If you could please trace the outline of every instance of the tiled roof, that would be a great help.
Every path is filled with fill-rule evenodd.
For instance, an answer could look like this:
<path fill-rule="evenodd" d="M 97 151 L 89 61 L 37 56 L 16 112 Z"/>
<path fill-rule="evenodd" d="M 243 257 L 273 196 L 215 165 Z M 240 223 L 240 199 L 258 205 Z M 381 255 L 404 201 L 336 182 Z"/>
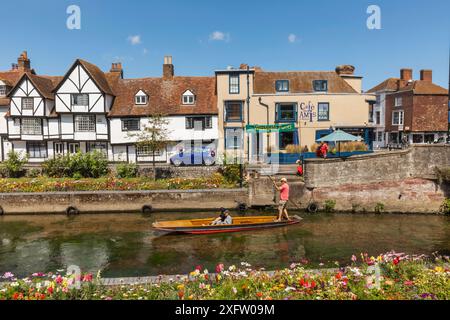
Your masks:
<path fill-rule="evenodd" d="M 275 84 L 276 80 L 289 80 L 289 92 L 296 93 L 311 93 L 315 92 L 313 86 L 313 80 L 328 80 L 328 93 L 357 93 L 348 83 L 335 72 L 321 71 L 315 71 L 311 72 L 305 71 L 303 72 L 255 72 L 254 92 L 257 94 L 272 94 L 276 93 Z"/>
<path fill-rule="evenodd" d="M 373 93 L 381 91 L 391 91 L 402 92 L 413 91 L 414 94 L 433 95 L 448 95 L 448 90 L 429 81 L 417 80 L 407 82 L 398 78 L 389 78 L 373 88 L 368 91 L 368 93 Z"/>
<path fill-rule="evenodd" d="M 9 106 L 10 102 L 10 98 L 0 98 L 0 106 Z"/>
<path fill-rule="evenodd" d="M 100 88 L 99 89 L 108 94 L 113 95 L 114 95 L 113 91 L 112 91 L 104 72 L 100 70 L 97 66 L 86 61 L 79 59 L 78 58 L 78 62 L 83 66 L 94 81 Z"/>
<path fill-rule="evenodd" d="M 61 80 L 64 77 L 56 76 L 39 76 L 27 73 L 28 78 L 29 78 L 38 91 L 47 99 L 54 100 L 54 95 L 52 91 L 55 87 Z"/>
<path fill-rule="evenodd" d="M 367 91 L 369 93 L 373 93 L 381 91 L 394 91 L 398 90 L 400 78 L 389 78 L 376 86 Z"/>
<path fill-rule="evenodd" d="M 124 79 L 116 79 L 113 89 L 116 97 L 109 116 L 144 116 L 153 114 L 174 115 L 197 114 L 218 114 L 215 90 L 215 77 L 181 77 L 175 76 L 172 80 L 168 80 L 160 78 Z M 195 95 L 195 105 L 182 105 L 182 94 L 187 90 L 191 90 Z M 147 105 L 135 105 L 135 95 L 139 90 L 143 90 L 148 96 L 148 101 Z"/>
<path fill-rule="evenodd" d="M 21 77 L 23 74 L 23 72 L 17 70 L 14 70 L 10 71 L 0 72 L 0 80 L 1 80 L 7 85 L 11 87 L 14 87 L 16 83 Z M 10 98 L 6 97 L 2 97 L 1 99 L 0 97 L 0 106 L 9 106 L 10 102 Z"/>

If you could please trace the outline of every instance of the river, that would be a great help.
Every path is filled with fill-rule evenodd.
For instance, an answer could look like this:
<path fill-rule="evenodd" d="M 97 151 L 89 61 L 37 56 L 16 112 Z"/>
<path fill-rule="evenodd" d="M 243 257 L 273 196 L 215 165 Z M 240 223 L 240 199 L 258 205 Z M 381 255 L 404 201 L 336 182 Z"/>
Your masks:
<path fill-rule="evenodd" d="M 155 213 L 151 215 L 131 214 L 101 214 L 70 217 L 60 215 L 0 216 L 0 274 L 9 271 L 19 276 L 25 276 L 35 272 L 63 271 L 68 265 L 79 265 L 84 272 L 96 272 L 101 269 L 103 277 L 135 276 L 188 273 L 198 265 L 213 270 L 218 262 L 228 265 L 243 262 L 268 269 L 285 268 L 292 262 L 307 261 L 310 266 L 334 266 L 336 262 L 343 264 L 350 262 L 351 255 L 366 252 L 370 255 L 376 255 L 393 250 L 410 254 L 430 254 L 434 252 L 450 255 L 450 216 L 422 215 L 321 214 L 315 215 L 301 214 L 303 219 L 300 224 L 288 227 L 238 233 L 207 235 L 164 235 L 152 230 L 151 223 L 157 220 L 166 220 L 209 217 L 211 213 Z"/>

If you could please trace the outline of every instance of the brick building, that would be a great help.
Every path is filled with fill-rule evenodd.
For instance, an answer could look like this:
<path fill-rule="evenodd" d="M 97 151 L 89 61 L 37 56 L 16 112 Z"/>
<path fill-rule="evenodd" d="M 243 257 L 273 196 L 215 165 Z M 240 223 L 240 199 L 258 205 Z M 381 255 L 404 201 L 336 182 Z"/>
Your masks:
<path fill-rule="evenodd" d="M 392 145 L 398 144 L 406 139 L 411 143 L 432 143 L 448 136 L 448 91 L 432 82 L 432 70 L 420 70 L 420 80 L 413 80 L 413 71 L 410 69 L 402 69 L 400 73 L 400 78 L 390 78 L 368 91 L 379 95 L 377 101 L 384 104 L 384 126 L 386 143 Z"/>

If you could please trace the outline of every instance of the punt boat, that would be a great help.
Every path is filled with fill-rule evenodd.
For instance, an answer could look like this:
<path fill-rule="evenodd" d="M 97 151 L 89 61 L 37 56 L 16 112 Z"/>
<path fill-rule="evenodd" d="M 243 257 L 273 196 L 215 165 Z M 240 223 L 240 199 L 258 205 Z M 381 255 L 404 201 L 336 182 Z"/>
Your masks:
<path fill-rule="evenodd" d="M 291 217 L 291 220 L 285 220 L 278 222 L 273 221 L 277 218 L 273 216 L 250 216 L 246 217 L 233 217 L 233 224 L 227 225 L 211 225 L 215 218 L 199 219 L 166 221 L 156 222 L 152 224 L 152 227 L 157 230 L 170 233 L 187 234 L 206 234 L 223 233 L 244 231 L 262 229 L 288 226 L 296 224 L 300 222 L 302 218 L 295 216 Z"/>

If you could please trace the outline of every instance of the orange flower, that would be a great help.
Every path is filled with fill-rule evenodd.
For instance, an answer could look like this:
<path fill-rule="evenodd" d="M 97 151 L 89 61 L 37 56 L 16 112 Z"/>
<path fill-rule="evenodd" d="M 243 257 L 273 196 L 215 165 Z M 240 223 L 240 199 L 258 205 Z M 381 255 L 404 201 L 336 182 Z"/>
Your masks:
<path fill-rule="evenodd" d="M 260 298 L 260 296 L 261 298 L 263 294 L 262 293 L 262 292 L 258 292 L 257 291 L 256 296 Z"/>

